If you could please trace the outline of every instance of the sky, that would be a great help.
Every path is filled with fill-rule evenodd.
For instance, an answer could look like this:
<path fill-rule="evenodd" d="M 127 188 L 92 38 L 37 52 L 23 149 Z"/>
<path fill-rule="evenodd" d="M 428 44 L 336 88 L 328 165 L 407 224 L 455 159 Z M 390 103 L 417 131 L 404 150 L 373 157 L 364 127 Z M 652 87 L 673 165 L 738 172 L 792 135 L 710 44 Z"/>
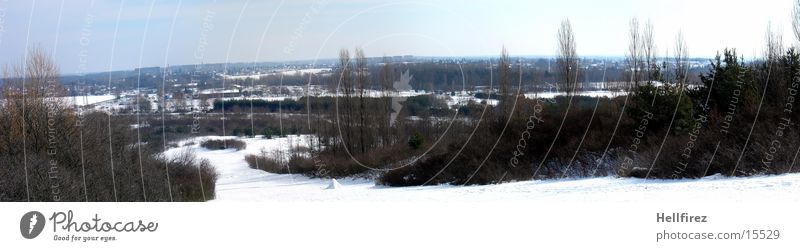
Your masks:
<path fill-rule="evenodd" d="M 523 1 L 501 0 L 436 0 L 414 1 L 379 0 L 67 0 L 0 0 L 0 66 L 18 64 L 25 60 L 25 51 L 39 47 L 53 54 L 63 74 L 77 74 L 144 67 L 206 63 L 282 61 L 336 58 L 340 49 L 363 48 L 367 56 L 400 55 L 431 56 L 497 56 L 504 45 L 512 56 L 555 55 L 557 30 L 562 20 L 569 19 L 575 32 L 578 53 L 582 56 L 624 56 L 628 43 L 627 34 L 631 18 L 653 22 L 659 54 L 663 56 L 673 48 L 676 34 L 682 31 L 692 57 L 709 57 L 726 48 L 734 48 L 747 57 L 762 56 L 767 26 L 771 23 L 774 29 L 783 33 L 784 45 L 793 45 L 798 42 L 791 30 L 791 11 L 794 0 L 749 1 L 695 0 L 650 1 L 646 0 L 537 0 Z"/>

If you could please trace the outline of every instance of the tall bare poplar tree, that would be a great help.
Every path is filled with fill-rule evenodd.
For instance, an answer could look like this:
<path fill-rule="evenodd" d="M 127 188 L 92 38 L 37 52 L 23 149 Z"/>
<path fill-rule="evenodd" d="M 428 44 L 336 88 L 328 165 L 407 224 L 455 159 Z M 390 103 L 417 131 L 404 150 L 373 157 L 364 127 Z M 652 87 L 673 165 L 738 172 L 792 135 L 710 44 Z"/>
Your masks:
<path fill-rule="evenodd" d="M 382 145 L 389 145 L 390 136 L 390 131 L 391 95 L 393 89 L 394 75 L 394 70 L 390 57 L 383 56 L 383 65 L 381 71 L 381 87 L 382 95 L 380 104 L 381 106 L 378 112 L 379 119 L 378 117 L 379 134 L 382 140 Z"/>
<path fill-rule="evenodd" d="M 511 67 L 508 52 L 504 46 L 502 49 L 500 58 L 498 64 L 498 73 L 499 95 L 499 99 L 502 107 L 506 107 L 509 100 L 510 90 L 510 73 Z"/>
<path fill-rule="evenodd" d="M 654 29 L 651 20 L 648 20 L 645 25 L 643 29 L 642 39 L 644 60 L 645 79 L 649 84 L 655 77 L 653 75 L 658 66 L 656 60 L 657 62 L 657 50 L 653 34 Z"/>
<path fill-rule="evenodd" d="M 557 58 L 556 63 L 557 67 L 556 71 L 559 87 L 565 91 L 568 95 L 572 95 L 576 89 L 577 83 L 578 57 L 576 47 L 576 43 L 571 23 L 568 19 L 564 19 L 561 23 L 557 36 L 558 44 Z"/>
<path fill-rule="evenodd" d="M 341 100 L 339 109 L 334 109 L 333 112 L 335 112 L 333 118 L 338 118 L 339 126 L 344 126 L 343 130 L 338 130 L 339 131 L 343 131 L 341 136 L 343 143 L 343 145 L 349 149 L 352 143 L 352 115 L 353 111 L 352 100 L 353 91 L 352 76 L 352 72 L 350 54 L 348 50 L 342 49 L 339 54 L 339 65 L 338 88 L 342 90 L 343 94 Z"/>
<path fill-rule="evenodd" d="M 675 76 L 675 82 L 679 88 L 684 88 L 688 70 L 688 57 L 687 59 L 688 49 L 685 40 L 681 31 L 679 31 L 675 39 L 674 50 L 675 70 L 674 68 Z"/>
<path fill-rule="evenodd" d="M 639 23 L 638 18 L 632 18 L 629 23 L 629 41 L 628 50 L 626 54 L 626 61 L 631 73 L 630 80 L 633 84 L 634 87 L 638 87 L 641 79 L 641 75 L 640 73 L 642 62 L 642 36 L 640 32 Z"/>
<path fill-rule="evenodd" d="M 355 48 L 356 68 L 356 81 L 358 88 L 359 95 L 358 97 L 359 101 L 358 113 L 359 143 L 360 153 L 366 153 L 366 128 L 368 127 L 366 123 L 367 118 L 366 107 L 366 101 L 365 97 L 369 80 L 369 70 L 367 67 L 367 60 L 364 52 L 362 48 Z"/>

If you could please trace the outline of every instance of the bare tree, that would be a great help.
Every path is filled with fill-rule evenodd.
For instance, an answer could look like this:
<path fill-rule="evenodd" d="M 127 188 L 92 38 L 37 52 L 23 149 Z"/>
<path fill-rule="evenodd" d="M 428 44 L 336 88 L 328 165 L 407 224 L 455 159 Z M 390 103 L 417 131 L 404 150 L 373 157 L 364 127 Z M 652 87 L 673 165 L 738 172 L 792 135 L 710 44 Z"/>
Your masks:
<path fill-rule="evenodd" d="M 675 66 L 676 66 L 674 70 L 675 74 L 675 82 L 679 88 L 684 88 L 688 70 L 688 64 L 687 59 L 688 49 L 685 40 L 681 31 L 680 30 L 676 36 L 674 47 L 674 54 Z"/>
<path fill-rule="evenodd" d="M 159 113 L 166 110 L 166 98 L 165 94 L 166 92 L 164 87 L 162 85 L 162 88 L 157 88 L 157 97 L 156 95 L 157 110 Z M 175 105 L 175 109 L 178 110 L 178 104 Z M 163 74 L 167 73 L 166 72 L 165 70 L 162 74 Z"/>
<path fill-rule="evenodd" d="M 643 31 L 642 41 L 645 64 L 644 71 L 645 69 L 645 79 L 649 84 L 656 77 L 652 76 L 653 72 L 657 67 L 657 50 L 653 34 L 654 29 L 651 20 L 648 20 L 645 25 Z"/>
<path fill-rule="evenodd" d="M 383 66 L 381 69 L 381 82 L 382 80 L 381 90 L 385 92 L 391 91 L 393 87 L 394 74 L 393 70 L 393 66 L 390 58 L 386 56 L 384 56 L 382 60 L 383 62 Z"/>
<path fill-rule="evenodd" d="M 765 52 L 765 56 L 768 62 L 772 63 L 776 63 L 780 58 L 784 48 L 783 43 L 783 36 L 781 32 L 773 30 L 772 23 L 770 22 L 767 27 L 767 30 L 765 35 L 766 45 Z"/>
<path fill-rule="evenodd" d="M 391 126 L 390 128 L 391 98 L 391 93 L 393 89 L 394 75 L 394 70 L 390 57 L 383 56 L 383 66 L 381 70 L 381 96 L 380 108 L 378 114 L 380 123 L 378 123 L 379 129 L 379 134 L 382 140 L 383 145 L 389 145 L 390 134 Z"/>
<path fill-rule="evenodd" d="M 628 50 L 626 54 L 626 60 L 631 73 L 630 81 L 633 83 L 634 87 L 638 87 L 641 79 L 640 72 L 642 64 L 642 49 L 643 45 L 642 40 L 642 36 L 640 32 L 639 23 L 638 18 L 632 18 L 629 23 L 629 41 Z"/>
<path fill-rule="evenodd" d="M 558 42 L 557 60 L 556 61 L 557 67 L 556 72 L 559 85 L 568 95 L 572 95 L 577 85 L 578 57 L 576 47 L 576 43 L 572 27 L 569 20 L 565 19 L 561 23 L 557 36 Z"/>
<path fill-rule="evenodd" d="M 347 49 L 342 49 L 339 53 L 339 61 L 340 73 L 339 71 L 340 76 L 337 76 L 340 78 L 338 83 L 340 87 L 346 95 L 352 94 L 352 85 L 350 81 L 350 78 L 352 71 L 350 68 L 350 53 Z"/>
<path fill-rule="evenodd" d="M 501 106 L 506 107 L 510 93 L 510 74 L 511 67 L 508 52 L 504 45 L 502 49 L 501 54 L 498 65 L 499 98 Z"/>
<path fill-rule="evenodd" d="M 65 94 L 63 87 L 58 83 L 59 71 L 52 56 L 38 45 L 34 45 L 28 52 L 27 60 L 17 65 L 12 66 L 11 70 L 6 69 L 4 72 L 5 77 L 4 86 L 13 88 L 4 93 L 12 94 L 25 89 L 24 93 L 19 93 L 25 95 L 27 99 L 34 100 L 46 98 L 47 96 L 60 95 Z"/>
<path fill-rule="evenodd" d="M 781 75 L 785 74 L 782 60 L 784 51 L 783 38 L 782 32 L 778 29 L 773 29 L 771 22 L 769 22 L 767 28 L 765 35 L 766 48 L 765 49 L 765 55 L 767 67 L 767 71 L 771 74 L 777 77 L 768 78 L 769 83 L 763 86 L 765 92 L 767 92 L 769 97 L 773 97 L 777 100 L 783 100 L 785 96 L 785 91 L 788 87 L 784 81 L 775 81 L 781 79 L 782 79 Z"/>
<path fill-rule="evenodd" d="M 344 122 L 344 135 L 339 135 L 342 137 L 343 145 L 349 149 L 352 143 L 352 103 L 351 105 L 353 91 L 352 78 L 351 80 L 352 74 L 350 54 L 348 50 L 342 49 L 339 54 L 339 60 L 340 66 L 338 80 L 333 83 L 338 83 L 338 89 L 343 90 L 344 94 L 342 100 L 341 108 L 332 110 L 335 114 L 331 117 L 338 118 L 339 123 Z M 341 109 L 342 113 L 337 111 Z"/>
<path fill-rule="evenodd" d="M 359 96 L 359 109 L 358 107 L 359 120 L 358 124 L 359 130 L 359 141 L 360 151 L 362 154 L 366 152 L 366 142 L 365 129 L 367 126 L 366 121 L 367 117 L 366 110 L 366 103 L 365 96 L 369 80 L 369 70 L 367 67 L 367 60 L 364 52 L 362 48 L 355 48 L 356 66 L 356 81 L 358 86 Z"/>

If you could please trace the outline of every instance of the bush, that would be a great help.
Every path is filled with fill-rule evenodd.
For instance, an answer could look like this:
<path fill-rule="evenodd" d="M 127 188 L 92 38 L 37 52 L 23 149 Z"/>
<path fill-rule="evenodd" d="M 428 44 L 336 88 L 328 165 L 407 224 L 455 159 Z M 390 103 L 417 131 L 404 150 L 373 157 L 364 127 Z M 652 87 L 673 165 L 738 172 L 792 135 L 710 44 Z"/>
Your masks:
<path fill-rule="evenodd" d="M 287 174 L 291 172 L 286 162 L 272 158 L 265 153 L 260 154 L 249 154 L 245 156 L 245 160 L 248 164 L 250 168 L 257 169 L 272 173 L 281 174 Z"/>
<path fill-rule="evenodd" d="M 338 178 L 364 174 L 368 169 L 354 162 L 351 158 L 342 156 L 337 157 L 327 154 L 312 153 L 309 148 L 301 147 L 293 147 L 290 154 L 280 151 L 274 151 L 268 152 L 263 150 L 257 154 L 250 154 L 244 157 L 250 168 L 257 169 L 272 173 L 283 174 L 299 174 L 311 177 Z M 396 151 L 387 151 L 381 150 L 381 152 L 373 155 L 379 155 L 384 156 L 385 153 L 395 153 L 391 156 L 397 156 Z M 360 160 L 369 163 L 373 163 L 373 159 Z"/>
<path fill-rule="evenodd" d="M 172 193 L 178 195 L 176 201 L 203 201 L 210 200 L 215 198 L 215 186 L 218 175 L 209 161 L 204 159 L 198 160 L 194 154 L 187 151 L 173 158 L 160 160 L 169 168 L 172 188 Z"/>
<path fill-rule="evenodd" d="M 210 140 L 205 140 L 201 142 L 200 146 L 212 150 L 217 150 L 236 149 L 237 151 L 242 150 L 246 148 L 246 143 L 240 140 L 234 139 L 227 140 L 223 139 L 208 139 Z"/>
<path fill-rule="evenodd" d="M 297 154 L 288 157 L 282 153 L 278 152 L 269 153 L 261 151 L 263 152 L 259 154 L 249 154 L 244 157 L 250 168 L 257 169 L 272 173 L 281 174 L 302 174 L 310 177 L 325 176 L 318 172 L 318 171 L 311 159 Z"/>
<path fill-rule="evenodd" d="M 176 126 L 175 132 L 179 134 L 184 134 L 189 132 L 189 131 L 188 127 L 184 126 L 178 126 L 177 128 Z"/>
<path fill-rule="evenodd" d="M 409 139 L 408 144 L 412 149 L 419 149 L 420 147 L 424 142 L 424 138 L 422 134 L 420 133 L 416 133 Z"/>

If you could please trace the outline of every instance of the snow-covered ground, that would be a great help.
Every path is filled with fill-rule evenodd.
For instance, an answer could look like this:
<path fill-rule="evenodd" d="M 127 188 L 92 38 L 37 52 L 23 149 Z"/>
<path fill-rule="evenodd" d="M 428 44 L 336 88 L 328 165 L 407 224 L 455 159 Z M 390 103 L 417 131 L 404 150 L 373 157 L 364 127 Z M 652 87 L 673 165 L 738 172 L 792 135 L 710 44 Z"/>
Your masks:
<path fill-rule="evenodd" d="M 100 103 L 116 99 L 114 95 L 94 95 L 90 96 L 85 96 L 63 97 L 58 99 L 70 105 L 74 105 L 83 106 Z"/>
<path fill-rule="evenodd" d="M 612 91 L 582 91 L 580 92 L 576 92 L 575 95 L 578 96 L 597 97 L 601 97 L 614 98 L 614 97 L 627 95 L 627 92 L 622 91 L 618 92 Z M 527 98 L 535 98 L 535 97 L 548 99 L 552 99 L 558 96 L 566 96 L 568 93 L 560 92 L 544 92 L 540 93 L 526 93 L 525 96 Z"/>
<path fill-rule="evenodd" d="M 454 186 L 448 185 L 396 188 L 375 185 L 374 181 L 362 179 L 349 179 L 337 180 L 342 185 L 337 189 L 326 189 L 332 182 L 327 179 L 313 179 L 298 175 L 287 175 L 273 174 L 249 168 L 243 157 L 249 153 L 257 153 L 263 149 L 270 151 L 274 149 L 288 150 L 291 145 L 307 144 L 307 137 L 298 136 L 276 139 L 239 139 L 248 144 L 247 149 L 241 151 L 227 150 L 212 151 L 199 147 L 199 141 L 221 136 L 196 138 L 179 143 L 180 147 L 167 150 L 168 157 L 186 149 L 193 150 L 199 157 L 208 159 L 216 168 L 220 176 L 217 182 L 216 202 L 297 201 L 399 202 L 412 201 L 457 201 L 462 202 L 503 201 L 632 202 L 659 202 L 670 201 L 693 202 L 734 202 L 743 201 L 800 202 L 800 174 L 792 174 L 743 178 L 730 178 L 717 175 L 697 180 L 649 180 L 609 177 L 600 178 L 513 182 L 504 184 L 481 186 Z"/>
<path fill-rule="evenodd" d="M 85 96 L 76 96 L 62 97 L 48 98 L 47 101 L 57 101 L 64 104 L 69 105 L 73 105 L 84 106 L 88 105 L 97 104 L 113 100 L 116 98 L 112 95 L 87 95 Z M 0 105 L 4 101 L 0 98 Z"/>
<path fill-rule="evenodd" d="M 482 99 L 474 97 L 474 95 L 462 94 L 458 95 L 450 96 L 444 96 L 449 107 L 454 108 L 467 105 L 471 101 L 473 101 L 480 104 L 485 101 L 489 105 L 496 106 L 500 101 L 496 99 Z"/>
<path fill-rule="evenodd" d="M 222 74 L 220 75 L 227 79 L 240 80 L 254 79 L 257 80 L 262 77 L 276 75 L 280 74 L 287 75 L 293 75 L 298 74 L 302 75 L 307 74 L 317 74 L 331 72 L 331 68 L 313 68 L 311 69 L 293 69 L 282 71 L 266 73 L 258 73 L 247 75 L 228 75 Z"/>
<path fill-rule="evenodd" d="M 288 70 L 281 73 L 285 75 L 289 75 L 302 74 L 300 75 L 307 74 L 319 74 L 325 72 L 331 72 L 331 68 L 317 68 L 313 69 L 308 69 L 292 70 Z"/>

